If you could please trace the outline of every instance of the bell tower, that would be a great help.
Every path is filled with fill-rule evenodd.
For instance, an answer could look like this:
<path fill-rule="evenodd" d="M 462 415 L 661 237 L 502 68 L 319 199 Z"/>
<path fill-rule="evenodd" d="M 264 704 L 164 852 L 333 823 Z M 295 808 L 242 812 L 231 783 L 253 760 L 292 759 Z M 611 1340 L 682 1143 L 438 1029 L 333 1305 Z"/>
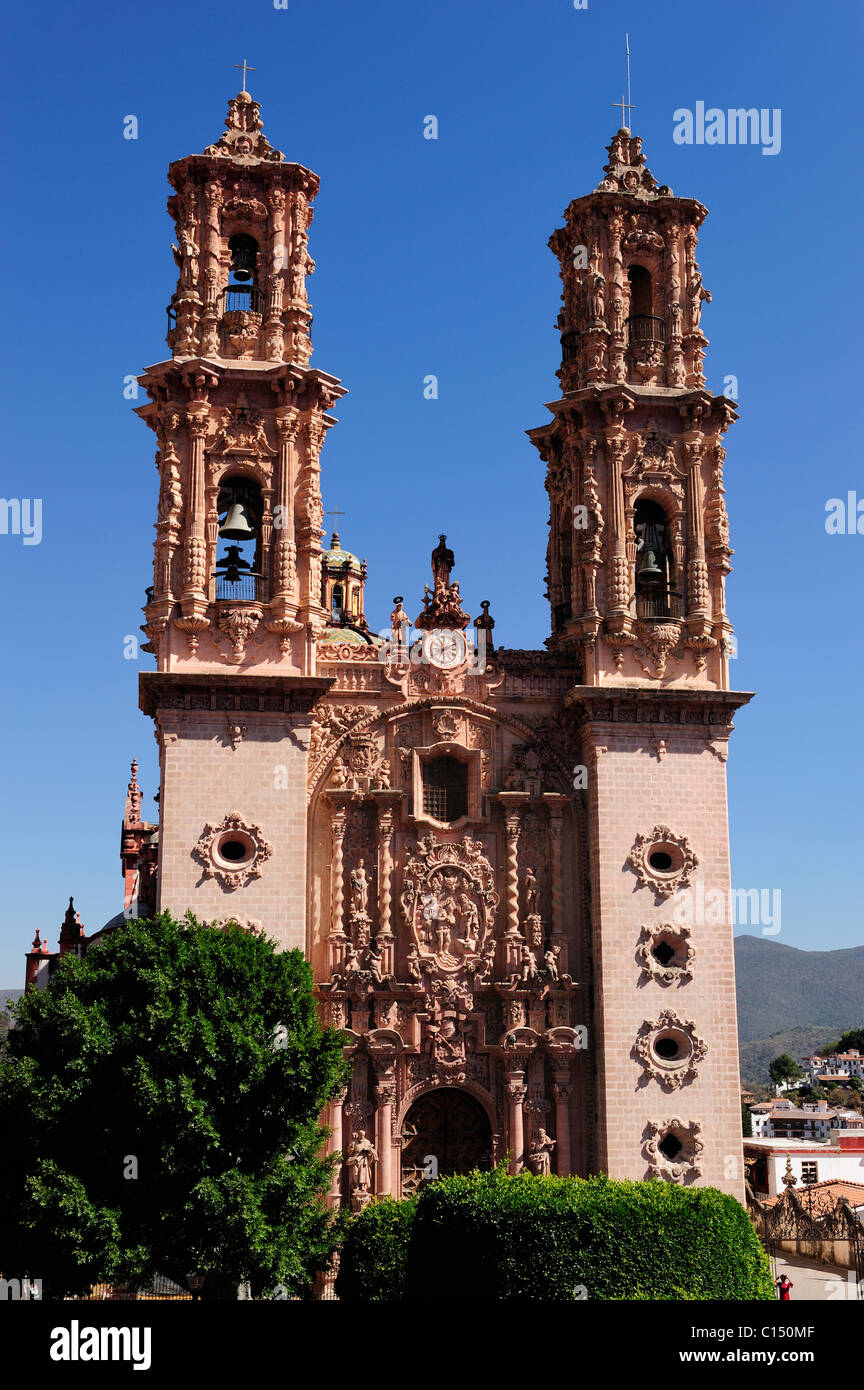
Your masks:
<path fill-rule="evenodd" d="M 707 392 L 702 368 L 707 342 L 701 327 L 702 303 L 709 299 L 696 258 L 697 234 L 708 210 L 694 199 L 677 197 L 649 173 L 639 139 L 622 127 L 610 143 L 603 179 L 592 193 L 573 201 L 549 244 L 560 261 L 563 306 L 558 318 L 563 356 L 558 374 L 563 397 L 551 407 L 555 421 L 529 433 L 547 465 L 550 518 L 547 583 L 552 615 L 552 648 L 574 648 L 584 655 L 587 684 L 650 683 L 727 690 L 731 627 L 726 614 L 724 589 L 731 554 L 723 482 L 723 435 L 737 414 L 730 399 Z"/>
<path fill-rule="evenodd" d="M 306 759 L 310 706 L 331 681 L 316 675 L 316 642 L 329 620 L 322 593 L 320 454 L 325 435 L 336 419 L 328 412 L 345 391 L 336 378 L 310 366 L 312 310 L 307 294 L 307 277 L 315 269 L 307 241 L 319 179 L 311 170 L 287 160 L 264 136 L 259 104 L 243 89 L 229 103 L 224 132 L 215 143 L 170 165 L 168 209 L 176 227 L 177 284 L 168 307 L 168 357 L 140 377 L 150 401 L 137 412 L 156 433 L 159 486 L 152 587 L 147 590 L 144 630 L 157 670 L 141 677 L 141 705 L 155 720 L 161 755 L 159 906 L 182 913 L 189 905 L 206 920 L 217 920 L 234 907 L 233 890 L 245 885 L 244 914 L 284 937 L 285 945 L 303 945 Z M 266 889 L 259 883 L 263 860 L 276 853 L 282 858 Z"/>
<path fill-rule="evenodd" d="M 259 104 L 242 90 L 229 104 L 225 133 L 201 155 L 190 155 L 171 164 L 168 177 L 176 191 L 168 203 L 178 238 L 173 250 L 180 276 L 168 310 L 170 359 L 150 368 L 141 379 L 152 400 L 138 412 L 157 434 L 160 483 L 153 580 L 145 610 L 147 638 L 160 670 L 224 671 L 226 664 L 247 671 L 314 674 L 314 631 L 327 621 L 321 593 L 321 504 L 318 462 L 324 437 L 335 419 L 327 412 L 344 392 L 337 379 L 310 367 L 312 315 L 305 282 L 314 265 L 307 248 L 318 177 L 303 166 L 285 161 L 263 135 Z"/>
<path fill-rule="evenodd" d="M 598 1169 L 616 1176 L 706 1182 L 741 1196 L 743 1188 L 725 766 L 734 711 L 752 697 L 729 691 L 730 626 L 724 599 L 731 554 L 724 484 L 724 433 L 736 416 L 734 403 L 705 389 L 702 309 L 709 299 L 696 257 L 698 231 L 708 212 L 697 200 L 677 196 L 651 176 L 638 138 L 622 127 L 611 141 L 603 177 L 594 191 L 571 202 L 549 245 L 559 260 L 562 284 L 560 398 L 549 405 L 553 420 L 528 434 L 544 461 L 550 505 L 547 581 L 552 620 L 547 649 L 583 675 L 563 700 L 579 734 L 592 965 Z"/>

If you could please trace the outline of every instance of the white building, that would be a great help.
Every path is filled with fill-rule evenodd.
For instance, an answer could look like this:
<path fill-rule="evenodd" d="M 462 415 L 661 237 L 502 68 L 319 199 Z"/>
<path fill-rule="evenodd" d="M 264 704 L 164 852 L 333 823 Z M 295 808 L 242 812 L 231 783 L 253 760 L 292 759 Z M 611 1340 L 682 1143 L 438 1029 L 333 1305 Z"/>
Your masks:
<path fill-rule="evenodd" d="M 802 1059 L 806 1073 L 811 1083 L 841 1084 L 854 1076 L 864 1081 L 864 1056 L 857 1049 L 843 1053 L 836 1053 L 825 1056 L 816 1055 Z"/>
<path fill-rule="evenodd" d="M 748 1180 L 756 1195 L 761 1198 L 782 1196 L 784 1189 L 783 1179 L 788 1163 L 797 1180 L 798 1188 L 832 1180 L 837 1180 L 861 1184 L 864 1195 L 864 1131 L 835 1130 L 830 1143 L 809 1140 L 793 1141 L 777 1138 L 744 1139 L 744 1155 Z"/>

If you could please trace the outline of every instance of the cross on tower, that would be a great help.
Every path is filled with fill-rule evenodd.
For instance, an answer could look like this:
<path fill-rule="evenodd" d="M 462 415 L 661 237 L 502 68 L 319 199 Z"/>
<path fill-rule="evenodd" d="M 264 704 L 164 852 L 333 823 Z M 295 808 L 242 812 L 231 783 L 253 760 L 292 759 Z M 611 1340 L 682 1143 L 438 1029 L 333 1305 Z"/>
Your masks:
<path fill-rule="evenodd" d="M 245 59 L 242 64 L 235 64 L 234 67 L 238 69 L 242 67 L 243 75 L 243 83 L 242 90 L 246 91 L 246 75 L 247 71 L 255 71 L 256 69 L 247 64 Z"/>
<path fill-rule="evenodd" d="M 622 110 L 622 127 L 629 129 L 628 118 L 625 117 L 625 110 L 635 109 L 635 107 L 628 102 L 625 102 L 623 95 L 621 101 L 616 103 L 612 103 L 613 107 L 617 108 L 620 106 Z"/>
<path fill-rule="evenodd" d="M 347 514 L 339 509 L 332 509 L 325 514 L 332 515 L 336 517 Z M 336 524 L 338 527 L 338 522 Z"/>

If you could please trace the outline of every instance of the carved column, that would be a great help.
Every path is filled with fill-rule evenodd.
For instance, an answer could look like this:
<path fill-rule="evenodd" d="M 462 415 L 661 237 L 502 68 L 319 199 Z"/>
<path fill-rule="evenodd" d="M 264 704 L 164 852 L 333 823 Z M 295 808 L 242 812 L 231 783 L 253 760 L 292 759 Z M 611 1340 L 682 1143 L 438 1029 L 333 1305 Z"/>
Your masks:
<path fill-rule="evenodd" d="M 377 1101 L 376 1122 L 376 1147 L 379 1157 L 378 1170 L 376 1176 L 376 1194 L 379 1198 L 393 1195 L 393 1168 L 392 1115 L 396 1097 L 396 1090 L 394 1074 L 386 1071 L 379 1074 L 379 1082 L 376 1086 L 375 1091 Z"/>
<path fill-rule="evenodd" d="M 570 1120 L 569 1102 L 571 1090 L 569 1072 L 555 1070 L 554 1077 L 553 1094 L 555 1103 L 557 1147 L 557 1173 L 562 1176 L 568 1175 L 571 1171 Z"/>
<path fill-rule="evenodd" d="M 186 421 L 190 442 L 190 468 L 187 513 L 186 569 L 183 599 L 207 600 L 205 525 L 205 480 L 204 451 L 208 420 L 207 412 L 200 409 L 187 410 Z"/>
<path fill-rule="evenodd" d="M 522 808 L 529 798 L 526 792 L 498 792 L 498 798 L 504 810 L 506 839 L 506 875 L 505 908 L 506 925 L 505 940 L 507 951 L 507 972 L 512 973 L 519 970 L 523 940 L 519 925 L 519 877 L 518 850 L 521 828 Z"/>
<path fill-rule="evenodd" d="M 399 791 L 382 790 L 371 793 L 377 805 L 377 832 L 378 842 L 377 851 L 378 919 L 377 942 L 382 954 L 382 974 L 387 976 L 395 974 L 394 949 L 395 940 L 392 925 L 392 883 L 393 861 L 392 852 L 395 812 L 402 795 Z"/>
<path fill-rule="evenodd" d="M 606 454 L 608 462 L 609 485 L 610 523 L 612 542 L 611 602 L 609 613 L 629 618 L 630 580 L 626 550 L 626 533 L 622 478 L 622 465 L 627 446 L 627 437 L 623 430 L 606 431 Z"/>
<path fill-rule="evenodd" d="M 561 793 L 543 793 L 543 800 L 548 808 L 549 823 L 551 872 L 551 930 L 552 944 L 560 946 L 559 969 L 564 974 L 568 969 L 568 945 L 565 927 L 562 855 L 563 817 L 568 798 Z"/>
<path fill-rule="evenodd" d="M 686 492 L 687 503 L 688 559 L 687 580 L 688 616 L 708 617 L 709 613 L 709 593 L 703 524 L 703 504 L 701 478 L 702 454 L 704 439 L 700 432 L 685 439 L 685 450 L 688 464 Z"/>
<path fill-rule="evenodd" d="M 347 804 L 352 794 L 334 791 L 327 794 L 327 800 L 331 808 L 330 828 L 331 834 L 331 905 L 329 938 L 330 948 L 330 973 L 341 971 L 344 962 L 346 939 L 344 927 L 344 843 L 347 821 Z"/>
<path fill-rule="evenodd" d="M 343 1125 L 343 1107 L 347 1092 L 343 1091 L 330 1100 L 328 1121 L 331 1132 L 328 1142 L 328 1153 L 331 1154 L 345 1150 L 342 1131 Z M 331 1205 L 338 1201 L 340 1193 L 340 1165 L 334 1165 L 331 1180 L 331 1185 L 328 1200 Z"/>
<path fill-rule="evenodd" d="M 524 1120 L 523 1107 L 527 1089 L 524 1083 L 524 1070 L 512 1070 L 507 1072 L 507 1091 L 509 1106 L 509 1147 L 511 1151 L 510 1172 L 514 1174 L 520 1172 L 523 1165 L 524 1147 Z"/>

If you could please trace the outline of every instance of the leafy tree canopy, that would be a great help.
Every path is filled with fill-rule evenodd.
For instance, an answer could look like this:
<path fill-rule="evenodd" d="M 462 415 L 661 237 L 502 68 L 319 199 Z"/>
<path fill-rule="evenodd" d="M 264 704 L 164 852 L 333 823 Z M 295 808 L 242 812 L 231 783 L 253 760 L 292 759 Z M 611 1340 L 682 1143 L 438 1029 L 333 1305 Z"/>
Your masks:
<path fill-rule="evenodd" d="M 201 926 L 189 913 L 182 924 L 165 915 L 132 922 L 94 942 L 82 960 L 66 955 L 46 991 L 30 991 L 15 1005 L 16 1024 L 0 1062 L 0 1128 L 6 1156 L 0 1172 L 0 1266 L 5 1274 L 42 1278 L 46 1292 L 84 1292 L 92 1282 L 128 1282 L 140 1286 L 158 1272 L 185 1286 L 189 1272 L 204 1277 L 204 1296 L 231 1296 L 239 1281 L 249 1280 L 254 1295 L 283 1287 L 301 1294 L 333 1248 L 334 1229 L 323 1202 L 332 1161 L 321 1157 L 320 1110 L 346 1080 L 342 1035 L 318 1024 L 309 966 L 299 951 L 279 952 L 275 944 L 232 927 L 224 932 Z"/>
<path fill-rule="evenodd" d="M 799 1079 L 802 1075 L 801 1069 L 792 1057 L 784 1053 L 775 1058 L 769 1065 L 769 1073 L 775 1084 Z"/>

